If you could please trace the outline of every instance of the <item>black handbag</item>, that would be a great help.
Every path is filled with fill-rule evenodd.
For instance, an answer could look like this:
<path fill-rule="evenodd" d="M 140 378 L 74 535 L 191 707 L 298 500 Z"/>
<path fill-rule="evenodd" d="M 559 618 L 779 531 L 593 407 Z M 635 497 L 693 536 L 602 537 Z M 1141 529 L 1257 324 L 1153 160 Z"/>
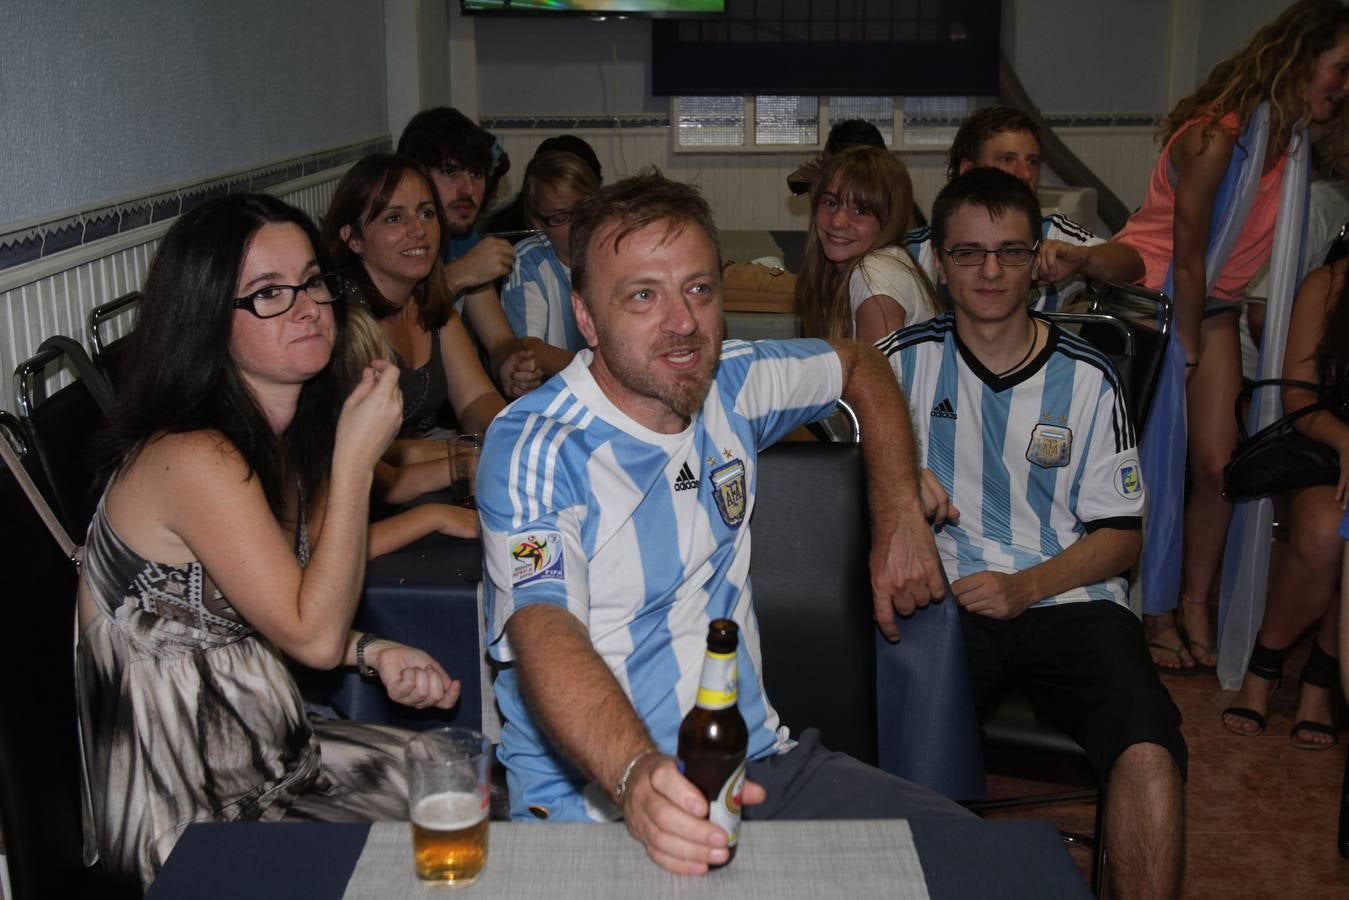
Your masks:
<path fill-rule="evenodd" d="M 1322 410 L 1335 410 L 1319 384 L 1289 379 L 1265 379 L 1250 383 L 1243 388 L 1236 402 L 1235 414 L 1241 439 L 1224 469 L 1222 494 L 1230 502 L 1251 500 L 1284 491 L 1312 486 L 1337 484 L 1340 476 L 1339 456 L 1335 449 L 1298 431 L 1293 424 L 1297 419 Z M 1252 435 L 1248 434 L 1242 412 L 1242 401 L 1250 397 L 1256 389 L 1268 386 L 1288 386 L 1305 388 L 1318 394 L 1318 401 L 1284 416 Z"/>

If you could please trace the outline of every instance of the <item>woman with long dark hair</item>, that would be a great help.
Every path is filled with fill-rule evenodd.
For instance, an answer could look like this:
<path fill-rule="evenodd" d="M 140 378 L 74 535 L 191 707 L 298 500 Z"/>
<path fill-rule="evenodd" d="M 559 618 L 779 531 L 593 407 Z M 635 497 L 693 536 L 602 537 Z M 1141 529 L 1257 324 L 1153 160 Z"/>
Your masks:
<path fill-rule="evenodd" d="M 128 371 L 106 440 L 106 487 L 89 529 L 79 591 L 78 683 L 95 832 L 108 868 L 147 886 L 186 826 L 197 821 L 403 818 L 407 808 L 399 751 L 404 735 L 393 728 L 309 719 L 282 655 L 316 669 L 355 664 L 383 679 L 392 700 L 410 705 L 450 707 L 460 688 L 426 653 L 350 630 L 362 587 L 372 469 L 402 421 L 396 368 L 381 361 L 365 369 L 348 397 L 330 359 L 344 327 L 343 282 L 333 272 L 315 229 L 303 213 L 270 196 L 236 195 L 209 202 L 182 216 L 165 235 L 147 277 Z"/>
<path fill-rule="evenodd" d="M 1235 733 L 1252 737 L 1265 731 L 1268 700 L 1282 674 L 1287 653 L 1307 629 L 1316 625 L 1310 656 L 1300 675 L 1301 687 L 1291 738 L 1299 749 L 1329 749 L 1338 739 L 1331 720 L 1331 701 L 1339 680 L 1338 633 L 1340 614 L 1338 583 L 1344 544 L 1338 533 L 1349 492 L 1349 325 L 1349 259 L 1311 272 L 1301 285 L 1293 310 L 1282 377 L 1320 384 L 1332 407 L 1295 419 L 1295 428 L 1338 451 L 1341 471 L 1338 485 L 1311 486 L 1290 493 L 1290 537 L 1277 562 L 1266 601 L 1263 619 L 1237 699 L 1222 714 L 1224 725 Z M 1283 388 L 1284 408 L 1289 414 L 1319 401 L 1316 392 L 1292 386 Z"/>

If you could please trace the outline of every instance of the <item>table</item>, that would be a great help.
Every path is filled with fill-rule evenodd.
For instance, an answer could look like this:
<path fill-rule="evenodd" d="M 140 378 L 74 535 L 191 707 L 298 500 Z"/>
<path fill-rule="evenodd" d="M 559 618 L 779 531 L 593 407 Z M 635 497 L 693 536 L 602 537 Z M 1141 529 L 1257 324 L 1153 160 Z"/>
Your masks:
<path fill-rule="evenodd" d="M 331 705 L 350 719 L 421 729 L 451 724 L 478 729 L 483 728 L 482 703 L 483 678 L 480 642 L 478 591 L 481 578 L 481 543 L 432 533 L 397 552 L 381 556 L 367 564 L 365 590 L 353 626 L 425 650 L 462 683 L 461 699 L 453 710 L 414 710 L 389 701 L 383 687 L 348 670 L 334 681 Z"/>
<path fill-rule="evenodd" d="M 970 898 L 1087 898 L 1091 896 L 1052 825 L 1042 820 L 973 820 L 744 822 L 741 849 L 731 866 L 702 878 L 681 878 L 655 867 L 621 824 L 491 823 L 489 865 L 477 884 L 453 893 L 466 898 L 641 898 L 682 897 L 786 900 L 827 896 L 966 900 Z M 419 883 L 412 871 L 407 823 L 348 824 L 308 823 L 193 824 L 183 835 L 148 894 L 148 900 L 180 898 L 357 900 L 361 898 L 448 897 L 445 887 Z"/>

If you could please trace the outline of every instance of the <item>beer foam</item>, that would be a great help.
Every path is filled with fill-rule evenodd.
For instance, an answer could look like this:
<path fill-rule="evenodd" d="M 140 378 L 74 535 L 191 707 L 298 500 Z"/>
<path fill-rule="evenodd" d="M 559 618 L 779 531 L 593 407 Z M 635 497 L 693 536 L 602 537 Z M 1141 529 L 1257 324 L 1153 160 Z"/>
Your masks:
<path fill-rule="evenodd" d="M 487 817 L 488 809 L 478 794 L 467 792 L 442 792 L 427 796 L 419 800 L 412 812 L 411 820 L 421 828 L 445 831 L 467 828 Z"/>

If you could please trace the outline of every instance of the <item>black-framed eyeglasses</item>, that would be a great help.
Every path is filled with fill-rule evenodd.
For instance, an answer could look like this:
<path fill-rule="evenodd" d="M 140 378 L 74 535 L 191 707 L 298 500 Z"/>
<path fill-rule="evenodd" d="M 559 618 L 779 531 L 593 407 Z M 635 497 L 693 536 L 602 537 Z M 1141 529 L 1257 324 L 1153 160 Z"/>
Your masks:
<path fill-rule="evenodd" d="M 573 215 L 572 210 L 569 209 L 548 214 L 536 213 L 537 216 L 541 223 L 549 227 L 560 227 L 569 223 Z"/>
<path fill-rule="evenodd" d="M 300 285 L 268 285 L 243 297 L 233 300 L 233 308 L 247 310 L 260 319 L 270 318 L 285 314 L 294 306 L 299 292 L 304 291 L 311 300 L 318 304 L 330 304 L 341 298 L 345 291 L 345 279 L 337 273 L 324 273 L 313 276 Z"/>
<path fill-rule="evenodd" d="M 960 247 L 955 249 L 941 248 L 955 265 L 965 267 L 982 266 L 989 254 L 995 255 L 1000 265 L 1012 267 L 1022 267 L 1029 264 L 1034 257 L 1040 242 L 1037 242 L 1030 247 L 1003 247 L 995 249 L 987 249 L 975 247 Z"/>

